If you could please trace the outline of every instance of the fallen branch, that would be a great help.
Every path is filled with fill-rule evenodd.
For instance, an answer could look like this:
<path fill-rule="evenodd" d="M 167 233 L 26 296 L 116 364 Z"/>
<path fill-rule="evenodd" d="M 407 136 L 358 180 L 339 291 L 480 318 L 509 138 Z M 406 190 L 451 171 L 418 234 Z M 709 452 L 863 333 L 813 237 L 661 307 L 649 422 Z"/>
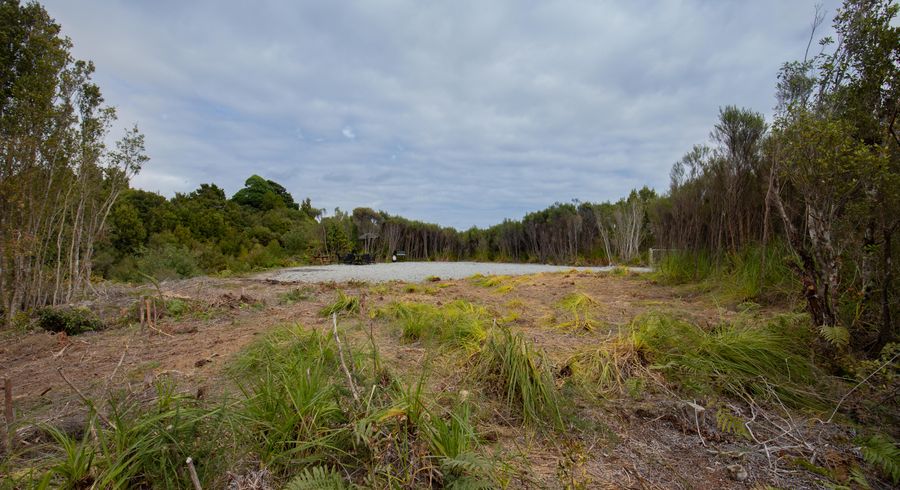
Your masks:
<path fill-rule="evenodd" d="M 104 389 L 105 396 L 109 396 L 109 391 L 110 385 L 118 370 L 121 366 L 127 353 L 129 346 L 127 342 L 126 343 L 125 348 L 116 366 L 106 381 Z"/>
<path fill-rule="evenodd" d="M 14 426 L 14 420 L 15 416 L 13 404 L 12 387 L 12 380 L 6 377 L 4 381 L 5 417 L 7 429 L 8 451 L 10 454 L 14 451 L 16 444 L 16 434 Z"/>
<path fill-rule="evenodd" d="M 890 359 L 881 365 L 856 385 L 841 398 L 828 419 L 827 419 L 826 423 L 830 423 L 833 419 L 842 404 L 848 396 L 865 383 L 883 368 L 892 363 L 900 356 L 900 351 Z"/>
<path fill-rule="evenodd" d="M 53 358 L 56 359 L 57 359 L 62 356 L 65 351 L 71 344 L 67 344 L 58 352 L 53 354 Z"/>
<path fill-rule="evenodd" d="M 96 410 L 94 406 L 92 401 L 87 398 L 76 386 L 66 377 L 61 368 L 57 368 L 57 371 L 62 378 L 70 388 L 72 388 L 82 401 L 87 405 L 94 410 L 98 417 L 106 424 L 114 429 L 117 427 L 109 421 L 100 411 Z"/>
<path fill-rule="evenodd" d="M 361 400 L 351 374 L 345 361 L 342 345 L 338 334 L 337 325 L 337 313 L 332 313 L 333 325 L 333 335 L 338 349 L 340 362 L 343 370 L 348 380 L 352 396 L 357 403 Z"/>

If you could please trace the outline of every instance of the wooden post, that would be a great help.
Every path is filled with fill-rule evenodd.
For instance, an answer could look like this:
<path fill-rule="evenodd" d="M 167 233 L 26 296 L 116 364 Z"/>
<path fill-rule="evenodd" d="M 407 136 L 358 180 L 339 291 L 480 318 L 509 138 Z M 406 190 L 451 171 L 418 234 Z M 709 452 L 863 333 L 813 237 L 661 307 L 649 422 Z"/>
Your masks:
<path fill-rule="evenodd" d="M 9 378 L 5 378 L 4 382 L 5 418 L 7 427 L 8 451 L 11 454 L 15 448 L 16 444 L 16 434 L 14 424 L 15 413 L 14 415 L 12 388 L 12 380 Z"/>

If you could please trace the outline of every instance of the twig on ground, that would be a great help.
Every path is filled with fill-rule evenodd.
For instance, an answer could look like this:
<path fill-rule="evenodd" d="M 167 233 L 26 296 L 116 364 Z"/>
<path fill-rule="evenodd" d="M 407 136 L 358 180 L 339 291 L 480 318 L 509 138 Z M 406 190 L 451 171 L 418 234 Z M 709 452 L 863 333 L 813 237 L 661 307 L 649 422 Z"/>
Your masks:
<path fill-rule="evenodd" d="M 12 380 L 9 378 L 5 378 L 3 387 L 4 389 L 5 411 L 4 409 L 7 429 L 7 435 L 8 453 L 12 453 L 14 451 L 16 444 L 16 435 L 14 427 L 14 420 L 15 416 L 13 404 L 12 387 Z"/>
<path fill-rule="evenodd" d="M 56 359 L 57 359 L 62 356 L 65 351 L 71 344 L 67 344 L 58 352 L 53 354 L 53 358 Z"/>
<path fill-rule="evenodd" d="M 332 313 L 333 327 L 333 334 L 338 350 L 340 363 L 348 381 L 352 396 L 357 403 L 360 401 L 359 395 L 351 374 L 345 361 L 342 345 L 338 334 L 337 325 L 337 313 Z"/>
<path fill-rule="evenodd" d="M 127 353 L 129 346 L 127 342 L 126 343 L 125 348 L 117 364 L 112 372 L 107 379 L 105 384 L 104 391 L 105 395 L 108 396 L 109 392 L 110 385 L 118 370 L 122 364 Z"/>
<path fill-rule="evenodd" d="M 842 404 L 848 396 L 865 383 L 883 368 L 892 363 L 900 356 L 900 351 L 889 360 L 882 364 L 850 390 L 843 396 L 841 398 L 835 407 L 833 411 L 825 423 L 831 423 L 831 422 Z"/>
<path fill-rule="evenodd" d="M 62 378 L 70 388 L 72 388 L 82 401 L 91 408 L 95 408 L 93 402 L 89 399 L 66 377 L 61 368 L 57 367 L 57 371 Z M 115 429 L 117 427 L 109 421 L 101 412 L 95 409 L 97 416 L 106 424 L 111 427 Z"/>

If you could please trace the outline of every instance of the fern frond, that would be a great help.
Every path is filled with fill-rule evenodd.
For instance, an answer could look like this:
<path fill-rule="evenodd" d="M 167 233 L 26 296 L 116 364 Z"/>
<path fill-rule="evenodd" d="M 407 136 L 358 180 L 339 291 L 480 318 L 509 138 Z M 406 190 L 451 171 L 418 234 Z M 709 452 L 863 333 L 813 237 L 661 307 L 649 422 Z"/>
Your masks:
<path fill-rule="evenodd" d="M 894 442 L 885 436 L 878 434 L 861 441 L 861 447 L 863 456 L 865 461 L 880 468 L 895 484 L 900 482 L 900 450 Z"/>
<path fill-rule="evenodd" d="M 842 326 L 836 326 L 830 327 L 824 325 L 819 327 L 819 332 L 822 337 L 832 345 L 836 347 L 844 347 L 850 344 L 850 335 L 848 329 Z"/>
<path fill-rule="evenodd" d="M 337 470 L 326 466 L 316 466 L 306 468 L 291 480 L 284 488 L 286 490 L 345 490 L 349 488 L 346 484 L 341 475 Z"/>
<path fill-rule="evenodd" d="M 717 427 L 721 432 L 738 436 L 748 440 L 751 439 L 750 433 L 745 424 L 743 419 L 733 414 L 728 409 L 720 409 L 715 414 Z"/>

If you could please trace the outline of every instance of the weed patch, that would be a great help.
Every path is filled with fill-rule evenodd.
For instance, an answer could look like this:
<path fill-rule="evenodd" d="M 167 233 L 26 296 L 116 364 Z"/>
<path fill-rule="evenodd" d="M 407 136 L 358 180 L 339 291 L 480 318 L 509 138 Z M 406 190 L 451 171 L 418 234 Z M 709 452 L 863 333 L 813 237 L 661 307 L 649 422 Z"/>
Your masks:
<path fill-rule="evenodd" d="M 311 286 L 303 286 L 305 287 L 294 288 L 286 292 L 279 295 L 279 303 L 288 305 L 304 301 L 307 301 L 313 298 L 315 293 L 315 288 Z"/>

